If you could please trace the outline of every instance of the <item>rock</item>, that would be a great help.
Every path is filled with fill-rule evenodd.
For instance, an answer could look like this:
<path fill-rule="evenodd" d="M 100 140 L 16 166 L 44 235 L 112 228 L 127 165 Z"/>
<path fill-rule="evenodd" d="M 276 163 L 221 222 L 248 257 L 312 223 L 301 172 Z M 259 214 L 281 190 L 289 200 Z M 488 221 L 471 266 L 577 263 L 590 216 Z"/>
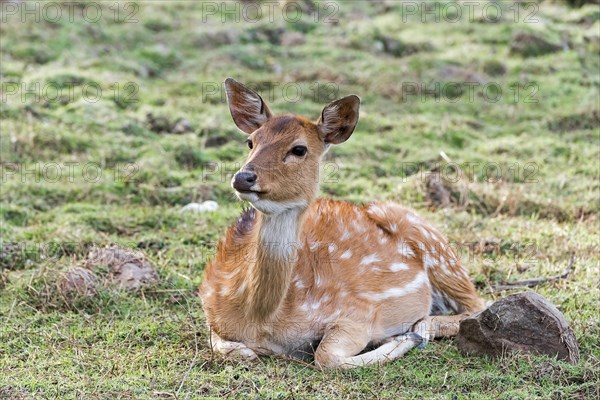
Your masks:
<path fill-rule="evenodd" d="M 113 281 L 122 289 L 135 290 L 145 287 L 154 285 L 159 281 L 157 272 L 147 263 L 142 264 L 134 263 L 126 263 L 118 265 L 114 268 L 112 276 Z"/>
<path fill-rule="evenodd" d="M 89 252 L 85 264 L 86 268 L 94 269 L 100 266 L 106 266 L 111 269 L 116 265 L 134 261 L 143 260 L 144 258 L 141 254 L 137 254 L 130 251 L 113 246 L 114 247 L 100 248 L 94 247 Z"/>
<path fill-rule="evenodd" d="M 190 203 L 180 209 L 179 212 L 192 212 L 196 213 L 211 212 L 218 210 L 218 203 L 214 201 L 209 200 L 202 203 L 201 204 L 197 203 Z"/>
<path fill-rule="evenodd" d="M 443 208 L 454 206 L 462 207 L 466 205 L 469 194 L 468 188 L 466 185 L 456 182 L 452 182 L 445 177 L 445 173 L 440 172 L 439 168 L 435 168 L 426 176 L 424 184 L 425 196 L 428 201 L 429 206 L 434 209 Z"/>
<path fill-rule="evenodd" d="M 75 267 L 65 272 L 58 283 L 59 290 L 66 298 L 79 296 L 82 297 L 93 297 L 97 292 L 96 287 L 98 284 L 98 278 L 91 270 L 81 267 Z"/>
<path fill-rule="evenodd" d="M 510 47 L 510 52 L 513 54 L 518 54 L 524 57 L 535 57 L 556 52 L 561 50 L 562 46 L 550 42 L 543 38 L 530 33 L 520 32 L 513 37 Z"/>
<path fill-rule="evenodd" d="M 425 184 L 426 188 L 426 197 L 431 205 L 437 208 L 445 208 L 451 204 L 451 190 L 448 186 L 442 179 L 439 173 L 435 173 L 433 174 L 429 174 L 426 178 Z"/>
<path fill-rule="evenodd" d="M 107 248 L 94 248 L 89 253 L 85 265 L 86 269 L 93 270 L 102 267 L 107 267 L 109 271 L 108 280 L 122 289 L 134 290 L 153 285 L 159 282 L 158 274 L 149 261 L 145 258 L 143 254 L 115 247 Z"/>
<path fill-rule="evenodd" d="M 184 133 L 193 132 L 193 128 L 190 122 L 184 118 L 179 118 L 175 123 L 171 129 L 171 133 L 180 134 Z"/>
<path fill-rule="evenodd" d="M 487 309 L 462 321 L 460 325 L 457 343 L 459 350 L 466 354 L 473 355 L 485 355 L 497 357 L 510 352 L 520 352 L 538 354 L 544 354 L 564 360 L 574 364 L 579 361 L 579 347 L 573 332 L 562 314 L 555 306 L 539 295 L 533 292 L 526 292 L 509 296 L 494 303 Z"/>

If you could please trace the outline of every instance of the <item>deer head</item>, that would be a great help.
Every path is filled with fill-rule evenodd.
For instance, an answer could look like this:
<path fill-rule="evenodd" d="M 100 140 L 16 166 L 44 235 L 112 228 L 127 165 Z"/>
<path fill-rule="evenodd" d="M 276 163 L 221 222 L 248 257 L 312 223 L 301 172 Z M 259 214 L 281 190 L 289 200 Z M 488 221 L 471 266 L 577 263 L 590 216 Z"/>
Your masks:
<path fill-rule="evenodd" d="M 345 142 L 352 134 L 358 121 L 360 100 L 356 95 L 351 95 L 332 102 L 323 109 L 320 117 L 315 123 L 304 117 L 289 114 L 274 116 L 260 95 L 229 77 L 225 82 L 226 95 L 231 114 L 237 127 L 248 135 L 247 142 L 250 152 L 245 163 L 232 179 L 232 186 L 241 200 L 250 202 L 253 207 L 265 214 L 278 214 L 286 210 L 306 208 L 317 195 L 319 184 L 319 169 L 321 158 L 330 145 Z"/>

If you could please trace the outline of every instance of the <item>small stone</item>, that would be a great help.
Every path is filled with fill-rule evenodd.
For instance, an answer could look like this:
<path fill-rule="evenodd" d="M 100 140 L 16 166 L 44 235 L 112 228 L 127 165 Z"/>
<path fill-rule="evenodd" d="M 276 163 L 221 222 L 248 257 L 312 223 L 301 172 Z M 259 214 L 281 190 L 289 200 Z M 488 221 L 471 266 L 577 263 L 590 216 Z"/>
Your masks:
<path fill-rule="evenodd" d="M 88 297 L 92 297 L 97 293 L 96 288 L 98 284 L 98 278 L 91 270 L 81 267 L 75 267 L 65 272 L 59 282 L 59 287 L 62 294 L 69 297 L 77 296 Z"/>
<path fill-rule="evenodd" d="M 184 118 L 181 118 L 176 121 L 171 130 L 171 133 L 180 134 L 191 132 L 193 131 L 193 128 L 190 122 Z"/>
<path fill-rule="evenodd" d="M 94 248 L 90 250 L 85 265 L 86 269 L 98 271 L 98 275 L 102 273 L 102 267 L 108 268 L 108 280 L 122 289 L 135 290 L 145 287 L 154 285 L 159 282 L 158 274 L 143 254 L 114 246 L 106 248 Z"/>
<path fill-rule="evenodd" d="M 125 263 L 115 267 L 113 271 L 112 279 L 120 288 L 130 290 L 136 290 L 142 287 L 152 286 L 159 281 L 157 272 L 152 267 L 147 264 Z"/>
<path fill-rule="evenodd" d="M 508 352 L 518 352 L 549 355 L 574 364 L 579 361 L 579 347 L 574 334 L 560 311 L 548 301 L 541 296 L 533 292 L 526 292 L 509 296 L 494 303 L 487 309 L 466 319 L 461 322 L 457 339 L 458 349 L 468 355 L 486 355 L 494 357 L 502 356 Z"/>
<path fill-rule="evenodd" d="M 192 212 L 196 213 L 213 212 L 218 209 L 218 203 L 214 201 L 209 200 L 202 203 L 201 204 L 197 203 L 190 203 L 185 206 L 181 208 L 179 212 Z"/>

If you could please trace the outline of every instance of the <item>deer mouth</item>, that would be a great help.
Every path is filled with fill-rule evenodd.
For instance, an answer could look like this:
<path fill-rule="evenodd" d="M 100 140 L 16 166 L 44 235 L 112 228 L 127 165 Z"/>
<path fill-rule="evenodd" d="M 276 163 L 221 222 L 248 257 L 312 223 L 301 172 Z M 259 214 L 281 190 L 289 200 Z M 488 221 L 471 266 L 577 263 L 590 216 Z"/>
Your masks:
<path fill-rule="evenodd" d="M 258 191 L 252 190 L 237 190 L 236 188 L 236 195 L 240 200 L 245 201 L 254 202 L 260 200 L 260 196 L 262 196 L 265 192 Z"/>
<path fill-rule="evenodd" d="M 235 189 L 236 193 L 241 194 L 249 194 L 262 195 L 266 193 L 267 192 L 255 190 L 243 190 Z"/>

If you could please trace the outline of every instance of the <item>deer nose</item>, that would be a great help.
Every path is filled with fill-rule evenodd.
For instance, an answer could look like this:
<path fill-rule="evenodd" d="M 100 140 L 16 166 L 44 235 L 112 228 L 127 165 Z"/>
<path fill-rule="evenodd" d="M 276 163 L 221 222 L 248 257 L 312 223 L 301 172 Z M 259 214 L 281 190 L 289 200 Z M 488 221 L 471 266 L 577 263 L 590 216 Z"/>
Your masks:
<path fill-rule="evenodd" d="M 245 171 L 240 171 L 235 174 L 232 182 L 232 186 L 239 191 L 249 191 L 251 187 L 255 184 L 257 179 L 257 175 L 253 172 Z"/>

